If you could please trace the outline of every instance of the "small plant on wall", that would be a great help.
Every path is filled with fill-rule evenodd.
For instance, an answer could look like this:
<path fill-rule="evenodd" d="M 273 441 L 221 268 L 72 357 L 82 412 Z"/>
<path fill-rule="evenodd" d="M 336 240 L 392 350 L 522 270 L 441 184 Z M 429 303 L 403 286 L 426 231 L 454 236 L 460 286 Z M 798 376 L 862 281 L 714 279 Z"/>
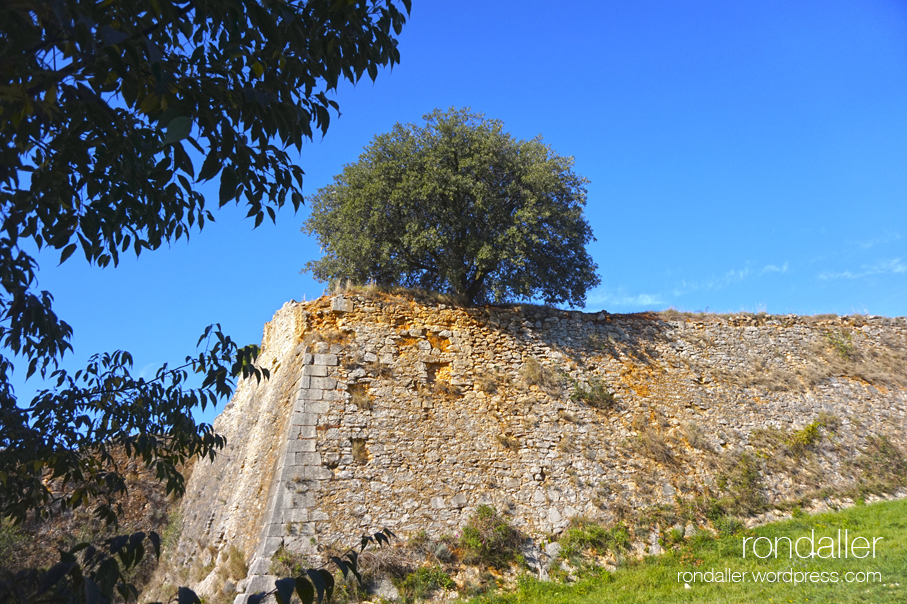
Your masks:
<path fill-rule="evenodd" d="M 500 567 L 515 559 L 523 539 L 523 535 L 503 519 L 492 506 L 480 505 L 473 514 L 464 528 L 460 539 L 460 545 L 465 553 L 464 562 L 469 563 Z"/>

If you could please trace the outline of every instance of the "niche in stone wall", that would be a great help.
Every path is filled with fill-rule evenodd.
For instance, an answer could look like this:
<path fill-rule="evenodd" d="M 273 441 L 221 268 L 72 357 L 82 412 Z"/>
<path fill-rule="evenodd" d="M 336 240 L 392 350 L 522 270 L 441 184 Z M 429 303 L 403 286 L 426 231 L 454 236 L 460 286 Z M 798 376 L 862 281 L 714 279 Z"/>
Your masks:
<path fill-rule="evenodd" d="M 450 363 L 446 362 L 440 362 L 438 363 L 426 363 L 426 384 L 429 396 L 445 398 L 453 398 L 459 396 L 460 393 L 458 388 L 451 384 L 451 372 Z"/>
<path fill-rule="evenodd" d="M 440 362 L 438 363 L 426 363 L 426 381 L 428 384 L 432 384 L 438 381 L 450 382 L 450 363 L 446 362 Z"/>
<path fill-rule="evenodd" d="M 371 456 L 368 451 L 365 438 L 351 438 L 351 445 L 353 461 L 358 464 L 362 465 L 367 464 Z"/>
<path fill-rule="evenodd" d="M 441 352 L 446 352 L 448 349 L 451 343 L 449 338 L 443 338 L 438 336 L 428 335 L 427 339 L 433 348 L 438 350 Z"/>
<path fill-rule="evenodd" d="M 350 395 L 350 402 L 356 406 L 359 410 L 367 410 L 372 408 L 372 400 L 368 392 L 368 384 L 353 384 L 348 387 L 348 391 Z"/>

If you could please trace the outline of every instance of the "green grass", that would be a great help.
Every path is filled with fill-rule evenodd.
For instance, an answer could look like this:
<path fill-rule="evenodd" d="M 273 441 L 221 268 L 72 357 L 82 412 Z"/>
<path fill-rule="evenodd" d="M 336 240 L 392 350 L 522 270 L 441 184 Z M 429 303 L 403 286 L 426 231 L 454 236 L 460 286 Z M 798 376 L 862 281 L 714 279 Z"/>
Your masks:
<path fill-rule="evenodd" d="M 788 604 L 793 603 L 897 603 L 907 601 L 907 499 L 854 507 L 838 513 L 805 516 L 719 538 L 700 535 L 689 540 L 679 549 L 658 557 L 629 562 L 614 572 L 596 571 L 571 584 L 543 583 L 531 578 L 523 578 L 514 593 L 483 596 L 469 602 L 503 604 L 529 603 L 538 604 L 671 603 L 675 602 L 741 604 L 756 602 Z M 816 539 L 828 535 L 836 535 L 838 529 L 847 529 L 849 536 L 879 537 L 875 559 L 789 559 L 785 541 L 783 558 L 761 560 L 754 558 L 750 552 L 744 560 L 742 556 L 743 538 L 768 537 L 773 543 L 776 538 L 787 537 L 794 541 L 815 531 Z M 749 578 L 753 572 L 826 572 L 827 582 L 803 583 L 755 582 Z M 678 580 L 678 573 L 712 569 L 747 573 L 747 582 L 689 582 L 691 589 L 685 588 L 683 577 Z M 879 572 L 882 580 L 875 582 L 845 582 L 845 572 Z M 831 582 L 831 573 L 838 573 L 839 582 Z"/>

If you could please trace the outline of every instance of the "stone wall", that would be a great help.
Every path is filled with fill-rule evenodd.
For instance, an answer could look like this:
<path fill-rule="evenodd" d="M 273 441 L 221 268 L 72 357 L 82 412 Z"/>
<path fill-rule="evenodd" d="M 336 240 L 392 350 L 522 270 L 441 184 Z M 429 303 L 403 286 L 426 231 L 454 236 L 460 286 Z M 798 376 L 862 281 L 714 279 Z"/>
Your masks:
<path fill-rule="evenodd" d="M 906 320 L 875 317 L 796 317 L 586 313 L 531 307 L 465 309 L 378 294 L 349 296 L 285 305 L 265 329 L 262 364 L 273 368 L 270 381 L 242 384 L 214 427 L 228 438 L 228 448 L 212 462 L 198 463 L 183 503 L 182 560 L 207 559 L 233 544 L 251 561 L 249 591 L 266 586 L 271 556 L 281 544 L 296 552 L 315 553 L 319 544 L 353 544 L 362 532 L 387 527 L 404 538 L 423 529 L 433 536 L 456 532 L 479 504 L 490 504 L 510 516 L 512 523 L 536 539 L 562 531 L 576 514 L 609 521 L 629 512 L 713 492 L 722 461 L 754 448 L 751 439 L 773 427 L 779 434 L 797 431 L 819 418 L 830 426 L 798 467 L 778 468 L 764 476 L 765 494 L 773 501 L 801 497 L 823 485 L 845 486 L 860 478 L 851 463 L 871 435 L 884 433 L 903 448 L 907 425 Z M 575 396 L 598 385 L 613 393 L 613 403 Z M 199 592 L 217 590 L 213 570 Z"/>

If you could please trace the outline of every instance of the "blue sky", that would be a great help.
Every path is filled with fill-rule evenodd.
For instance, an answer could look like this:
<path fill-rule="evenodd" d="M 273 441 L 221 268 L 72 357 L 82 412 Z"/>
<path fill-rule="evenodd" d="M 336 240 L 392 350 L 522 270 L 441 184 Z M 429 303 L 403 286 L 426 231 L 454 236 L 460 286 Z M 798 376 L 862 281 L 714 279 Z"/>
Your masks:
<path fill-rule="evenodd" d="M 388 131 L 395 122 L 417 122 L 434 108 L 467 107 L 503 122 L 506 130 L 520 139 L 542 135 L 557 153 L 575 157 L 575 171 L 589 179 L 587 216 L 597 240 L 589 246 L 603 283 L 588 295 L 587 309 L 626 312 L 669 308 L 723 312 L 907 314 L 907 5 L 893 0 L 762 2 L 544 2 L 414 0 L 413 12 L 400 37 L 401 64 L 371 80 L 341 87 L 335 96 L 341 107 L 325 138 L 305 145 L 298 161 L 307 174 L 303 194 L 310 195 L 356 158 L 373 136 Z M 308 212 L 287 210 L 254 231 L 242 210 L 230 208 L 216 212 L 217 221 L 189 240 L 104 270 L 89 266 L 75 258 L 56 268 L 57 255 L 41 255 L 40 287 L 55 294 L 57 312 L 74 327 L 75 361 L 99 350 L 131 350 L 139 370 L 177 362 L 193 351 L 197 336 L 208 323 L 219 322 L 239 343 L 260 342 L 263 325 L 285 301 L 317 298 L 323 286 L 298 272 L 305 262 L 319 256 L 318 242 L 298 232 Z M 215 206 L 218 192 L 214 183 L 202 189 Z"/>

